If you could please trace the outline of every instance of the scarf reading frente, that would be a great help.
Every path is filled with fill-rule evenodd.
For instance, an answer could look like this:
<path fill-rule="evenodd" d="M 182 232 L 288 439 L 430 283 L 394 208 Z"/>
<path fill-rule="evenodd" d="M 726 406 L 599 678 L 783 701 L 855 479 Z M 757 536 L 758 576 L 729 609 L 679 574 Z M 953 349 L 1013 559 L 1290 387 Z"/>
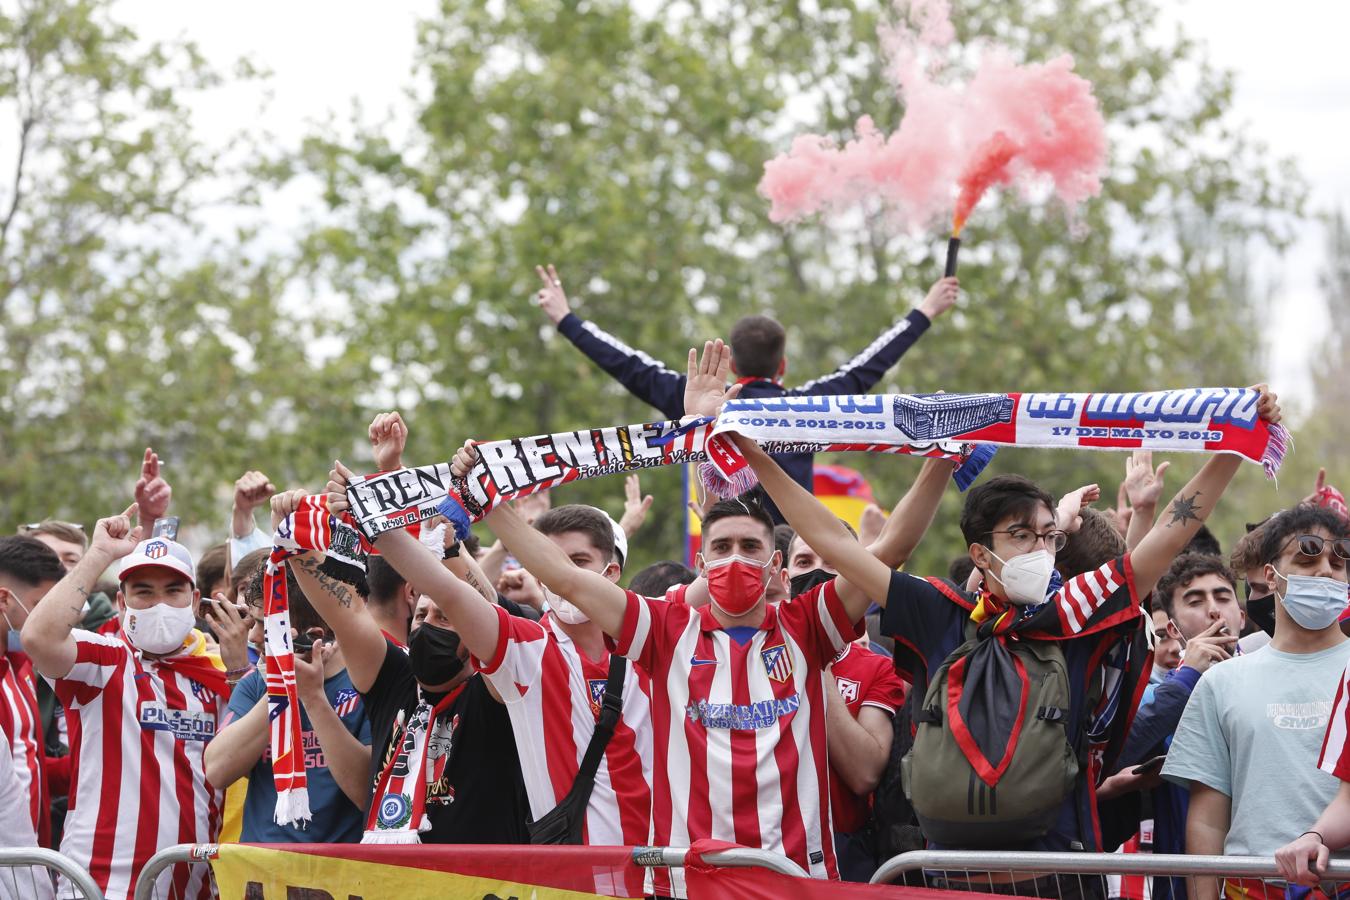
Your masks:
<path fill-rule="evenodd" d="M 347 494 L 355 524 L 367 538 L 444 513 L 462 539 L 470 524 L 504 501 L 575 480 L 674 464 L 699 463 L 702 479 L 718 496 L 733 496 L 754 486 L 753 472 L 728 436 L 734 431 L 757 441 L 768 453 L 859 451 L 949 458 L 963 463 L 952 476 L 964 490 L 988 461 L 995 446 L 1231 453 L 1261 464 L 1273 478 L 1288 445 L 1288 432 L 1258 418 L 1258 391 L 1238 388 L 1200 388 L 1142 393 L 857 395 L 747 399 L 728 402 L 718 418 L 690 417 L 674 421 L 607 427 L 477 444 L 481 458 L 465 479 L 452 479 L 449 462 L 352 478 Z"/>

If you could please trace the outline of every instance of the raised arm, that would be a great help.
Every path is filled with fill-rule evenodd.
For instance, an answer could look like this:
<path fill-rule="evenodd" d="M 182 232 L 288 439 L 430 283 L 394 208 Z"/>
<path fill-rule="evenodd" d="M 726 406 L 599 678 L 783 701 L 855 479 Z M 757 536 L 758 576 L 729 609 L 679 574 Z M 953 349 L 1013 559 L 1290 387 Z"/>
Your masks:
<path fill-rule="evenodd" d="M 783 471 L 754 441 L 736 434 L 734 440 L 751 465 L 761 484 L 798 535 L 825 561 L 840 573 L 835 585 L 840 600 L 851 621 L 861 620 L 872 600 L 884 605 L 888 593 L 892 569 L 859 544 L 833 513 Z"/>
<path fill-rule="evenodd" d="M 493 604 L 471 586 L 450 572 L 430 551 L 404 529 L 396 529 L 380 535 L 376 542 L 376 548 L 407 581 L 432 599 L 454 626 L 466 648 L 479 660 L 493 659 L 500 636 L 500 621 Z"/>
<path fill-rule="evenodd" d="M 870 391 L 926 331 L 935 319 L 954 305 L 958 297 L 959 283 L 957 277 L 942 278 L 933 285 L 922 303 L 878 337 L 866 348 L 834 372 L 805 384 L 794 390 L 794 394 L 828 395 L 839 394 L 860 394 Z"/>
<path fill-rule="evenodd" d="M 83 620 L 83 607 L 98 579 L 109 566 L 134 550 L 141 537 L 142 526 L 132 527 L 130 516 L 138 507 L 134 502 L 123 514 L 99 520 L 96 524 L 90 547 L 81 560 L 32 609 L 22 630 L 23 646 L 37 671 L 48 678 L 62 678 L 69 674 L 76 661 L 77 643 L 72 632 Z"/>
<path fill-rule="evenodd" d="M 617 638 L 620 634 L 627 603 L 626 591 L 600 574 L 577 566 L 559 547 L 529 524 L 511 504 L 501 504 L 489 513 L 484 520 L 525 569 L 555 593 L 574 604 L 608 635 Z M 466 476 L 478 459 L 478 452 L 470 440 L 457 452 L 452 464 L 452 473 L 457 477 Z"/>
<path fill-rule="evenodd" d="M 937 458 L 925 460 L 916 480 L 897 505 L 875 541 L 866 549 L 892 570 L 906 563 L 934 520 L 954 467 L 953 461 Z"/>
<path fill-rule="evenodd" d="M 1164 487 L 1164 475 L 1170 463 L 1161 462 L 1155 470 L 1152 465 L 1152 451 L 1139 450 L 1131 454 L 1126 463 L 1126 476 L 1123 486 L 1132 513 L 1125 535 L 1127 548 L 1133 550 L 1138 546 L 1151 529 L 1156 519 L 1157 509 Z"/>
<path fill-rule="evenodd" d="M 680 418 L 680 403 L 684 388 L 684 378 L 647 355 L 630 347 L 592 322 L 587 322 L 571 312 L 564 289 L 554 267 L 550 264 L 546 270 L 535 267 L 543 285 L 537 296 L 538 304 L 563 334 L 582 352 L 639 399 L 661 411 L 668 419 Z"/>
<path fill-rule="evenodd" d="M 343 649 L 350 677 L 357 691 L 364 693 L 372 687 L 385 659 L 385 640 L 378 625 L 368 611 L 364 600 L 352 586 L 321 570 L 324 555 L 314 552 L 307 552 L 291 557 L 288 561 L 299 585 L 315 610 L 333 631 Z M 302 490 L 293 490 L 274 495 L 271 499 L 273 530 L 285 516 L 294 512 L 306 492 Z"/>

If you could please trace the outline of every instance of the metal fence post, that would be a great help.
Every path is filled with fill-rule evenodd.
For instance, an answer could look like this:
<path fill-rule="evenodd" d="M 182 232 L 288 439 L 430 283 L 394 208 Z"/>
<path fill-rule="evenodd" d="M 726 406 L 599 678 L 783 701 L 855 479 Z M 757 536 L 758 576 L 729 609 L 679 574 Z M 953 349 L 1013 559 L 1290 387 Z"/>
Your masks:
<path fill-rule="evenodd" d="M 141 871 L 134 888 L 133 900 L 153 900 L 156 880 L 163 870 L 173 865 L 183 863 L 204 863 L 218 856 L 219 844 L 178 844 L 159 851 L 151 857 Z"/>
<path fill-rule="evenodd" d="M 31 848 L 0 848 L 0 869 L 37 866 L 57 872 L 65 877 L 75 889 L 79 891 L 86 900 L 103 900 L 103 896 L 90 874 L 81 868 L 73 860 L 54 850 L 33 847 Z"/>
<path fill-rule="evenodd" d="M 759 867 L 793 877 L 811 877 L 796 862 L 781 854 L 760 849 L 738 847 L 719 851 L 705 853 L 700 856 L 708 864 L 721 867 Z M 672 847 L 635 847 L 632 852 L 635 864 L 648 867 L 680 868 L 685 866 L 690 848 Z"/>

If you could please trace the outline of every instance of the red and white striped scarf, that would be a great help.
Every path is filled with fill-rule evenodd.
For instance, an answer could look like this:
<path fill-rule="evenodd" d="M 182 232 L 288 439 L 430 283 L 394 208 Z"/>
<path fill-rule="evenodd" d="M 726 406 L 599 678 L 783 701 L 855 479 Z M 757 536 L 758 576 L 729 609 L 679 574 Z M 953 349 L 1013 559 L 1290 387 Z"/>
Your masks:
<path fill-rule="evenodd" d="M 274 819 L 278 824 L 301 826 L 311 817 L 307 788 L 300 709 L 297 689 L 285 566 L 289 558 L 308 551 L 323 552 L 348 566 L 363 568 L 361 557 L 364 543 L 349 523 L 338 520 L 329 513 L 325 496 L 317 495 L 303 498 L 295 512 L 279 523 L 273 538 L 274 545 L 265 567 L 263 588 L 265 670 L 273 777 L 277 798 Z"/>

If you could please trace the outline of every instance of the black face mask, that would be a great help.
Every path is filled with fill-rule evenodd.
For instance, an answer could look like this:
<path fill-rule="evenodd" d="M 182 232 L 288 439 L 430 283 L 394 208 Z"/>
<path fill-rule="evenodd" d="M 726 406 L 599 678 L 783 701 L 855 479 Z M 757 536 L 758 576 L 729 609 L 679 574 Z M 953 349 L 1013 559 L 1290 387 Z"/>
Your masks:
<path fill-rule="evenodd" d="M 795 597 L 808 592 L 823 583 L 831 580 L 838 576 L 818 568 L 792 577 L 790 581 L 790 596 Z"/>
<path fill-rule="evenodd" d="M 461 673 L 465 663 L 459 656 L 460 638 L 457 632 L 429 625 L 425 622 L 411 632 L 408 644 L 411 667 L 414 676 L 423 686 L 439 686 L 451 681 Z"/>
<path fill-rule="evenodd" d="M 1273 593 L 1264 597 L 1258 598 L 1248 598 L 1246 610 L 1249 619 L 1273 638 L 1275 631 L 1275 614 L 1274 610 L 1275 596 Z"/>

